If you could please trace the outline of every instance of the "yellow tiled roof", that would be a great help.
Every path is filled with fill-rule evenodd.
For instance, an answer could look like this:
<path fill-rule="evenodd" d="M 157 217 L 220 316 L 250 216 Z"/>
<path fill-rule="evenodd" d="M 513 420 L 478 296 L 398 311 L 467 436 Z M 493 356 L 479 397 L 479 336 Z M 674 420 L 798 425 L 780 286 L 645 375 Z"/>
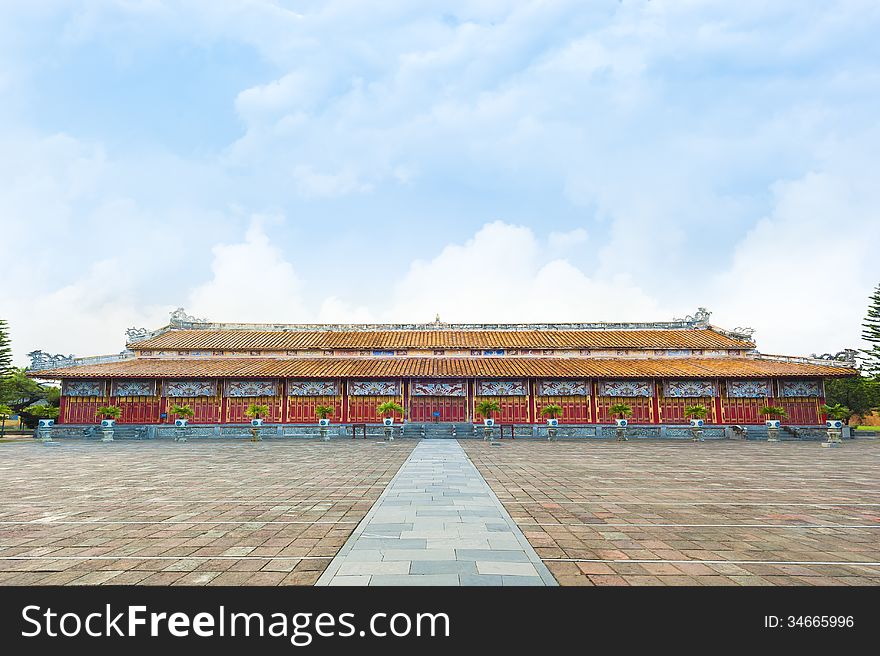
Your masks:
<path fill-rule="evenodd" d="M 128 347 L 135 351 L 152 350 L 181 350 L 270 351 L 325 349 L 386 350 L 413 349 L 687 349 L 753 349 L 754 343 L 733 338 L 711 329 L 685 330 L 399 330 L 377 331 L 267 331 L 245 330 L 171 330 L 152 338 L 132 344 Z"/>
<path fill-rule="evenodd" d="M 141 358 L 115 362 L 33 372 L 31 376 L 48 379 L 74 378 L 217 377 L 254 378 L 279 377 L 304 378 L 382 378 L 405 377 L 438 378 L 469 377 L 621 378 L 674 377 L 710 377 L 729 378 L 813 376 L 832 377 L 858 375 L 854 369 L 803 362 L 740 357 L 718 358 L 591 359 L 583 358 L 517 358 L 491 357 L 469 358 L 444 358 L 397 357 L 393 358 L 303 358 L 280 359 L 246 358 L 184 359 L 170 360 Z"/>

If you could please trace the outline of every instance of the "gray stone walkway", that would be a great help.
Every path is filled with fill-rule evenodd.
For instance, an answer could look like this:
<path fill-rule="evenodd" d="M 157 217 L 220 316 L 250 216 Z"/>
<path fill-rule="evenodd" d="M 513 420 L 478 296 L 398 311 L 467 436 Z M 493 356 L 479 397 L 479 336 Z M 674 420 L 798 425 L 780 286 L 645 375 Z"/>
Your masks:
<path fill-rule="evenodd" d="M 439 586 L 494 585 L 556 585 L 555 580 L 456 440 L 422 440 L 319 579 L 316 585 L 430 585 Z"/>

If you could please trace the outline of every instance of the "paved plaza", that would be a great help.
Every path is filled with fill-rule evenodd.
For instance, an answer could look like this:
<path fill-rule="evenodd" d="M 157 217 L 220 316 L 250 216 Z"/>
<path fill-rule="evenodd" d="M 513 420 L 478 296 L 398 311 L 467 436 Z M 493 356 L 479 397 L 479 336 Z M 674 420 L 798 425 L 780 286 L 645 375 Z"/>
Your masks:
<path fill-rule="evenodd" d="M 375 502 L 417 443 L 403 439 L 390 445 L 374 442 L 299 440 L 269 442 L 191 440 L 186 443 L 117 441 L 112 443 L 65 441 L 51 448 L 34 441 L 0 445 L 0 584 L 312 585 Z"/>
<path fill-rule="evenodd" d="M 880 441 L 848 441 L 842 449 L 823 449 L 818 442 L 677 442 L 606 441 L 541 443 L 505 440 L 504 448 L 488 449 L 478 442 L 462 445 L 561 585 L 880 585 Z"/>
<path fill-rule="evenodd" d="M 552 585 L 576 585 L 843 585 L 880 584 L 880 442 L 860 439 L 833 450 L 808 442 L 572 441 L 505 440 L 498 447 L 479 440 L 332 440 L 291 439 L 260 442 L 225 440 L 88 442 L 70 439 L 50 448 L 30 439 L 0 444 L 0 584 L 289 585 L 339 584 Z"/>

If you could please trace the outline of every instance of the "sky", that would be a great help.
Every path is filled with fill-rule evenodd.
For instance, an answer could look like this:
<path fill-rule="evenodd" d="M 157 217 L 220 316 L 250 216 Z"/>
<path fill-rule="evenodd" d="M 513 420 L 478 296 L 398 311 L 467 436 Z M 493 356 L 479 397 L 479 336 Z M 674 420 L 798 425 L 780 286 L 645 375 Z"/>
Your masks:
<path fill-rule="evenodd" d="M 216 322 L 430 322 L 505 322 L 671 320 L 706 306 L 719 327 L 751 327 L 763 352 L 802 355 L 858 348 L 869 295 L 879 282 L 880 4 L 873 0 L 809 1 L 765 0 L 474 0 L 470 2 L 202 0 L 3 0 L 0 11 L 0 317 L 8 320 L 17 364 L 33 349 L 82 356 L 119 352 L 128 326 L 162 327 L 175 307 Z"/>

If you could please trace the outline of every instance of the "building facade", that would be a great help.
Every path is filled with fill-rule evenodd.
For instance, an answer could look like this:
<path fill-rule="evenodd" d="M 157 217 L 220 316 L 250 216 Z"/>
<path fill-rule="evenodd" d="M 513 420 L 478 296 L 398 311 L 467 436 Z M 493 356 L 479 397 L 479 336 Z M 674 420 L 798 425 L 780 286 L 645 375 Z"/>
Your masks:
<path fill-rule="evenodd" d="M 671 322 L 636 324 L 449 324 L 441 323 L 386 325 L 295 325 L 213 324 L 175 312 L 169 325 L 154 331 L 130 329 L 127 350 L 117 356 L 79 359 L 35 353 L 31 377 L 61 381 L 62 391 L 59 424 L 95 424 L 97 408 L 112 404 L 121 408 L 120 424 L 173 424 L 172 406 L 187 405 L 194 411 L 193 424 L 243 424 L 247 407 L 253 403 L 269 406 L 268 424 L 315 424 L 317 405 L 332 407 L 333 424 L 380 423 L 376 407 L 386 401 L 396 401 L 405 411 L 395 419 L 411 422 L 480 422 L 474 407 L 485 398 L 497 401 L 502 410 L 495 417 L 500 424 L 544 424 L 541 410 L 550 403 L 563 407 L 560 424 L 593 425 L 614 423 L 608 408 L 619 402 L 632 407 L 632 424 L 686 424 L 685 407 L 702 404 L 709 410 L 708 425 L 763 424 L 762 407 L 769 405 L 786 408 L 786 424 L 802 426 L 821 425 L 825 378 L 857 375 L 854 369 L 811 359 L 759 354 L 748 330 L 724 330 L 708 324 L 709 313 L 702 310 L 693 317 Z"/>

